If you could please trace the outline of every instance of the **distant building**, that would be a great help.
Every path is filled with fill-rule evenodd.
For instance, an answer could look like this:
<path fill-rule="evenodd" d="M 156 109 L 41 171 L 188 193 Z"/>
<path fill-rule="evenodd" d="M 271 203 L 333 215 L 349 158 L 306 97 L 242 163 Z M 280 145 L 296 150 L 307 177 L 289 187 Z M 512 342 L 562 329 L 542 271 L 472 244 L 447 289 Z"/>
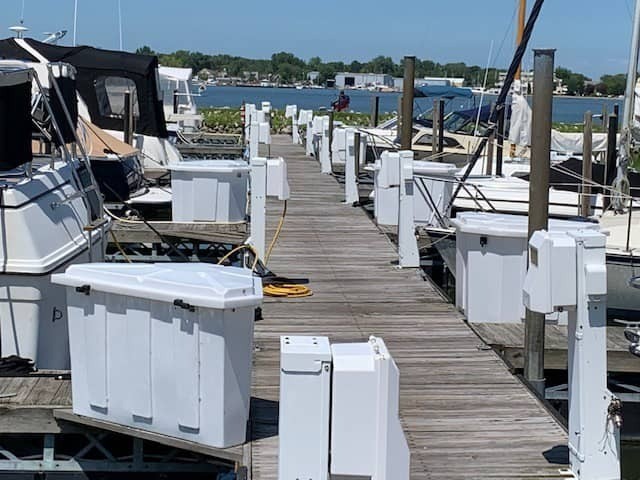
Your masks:
<path fill-rule="evenodd" d="M 417 86 L 450 86 L 459 88 L 464 86 L 465 79 L 462 77 L 423 77 L 425 78 L 416 79 L 415 84 Z"/>
<path fill-rule="evenodd" d="M 387 74 L 363 73 L 354 73 L 342 72 L 335 75 L 335 87 L 340 89 L 345 88 L 370 87 L 371 86 L 384 86 L 392 88 L 394 85 L 394 80 L 392 76 Z"/>
<path fill-rule="evenodd" d="M 207 80 L 212 80 L 216 78 L 216 72 L 210 69 L 204 68 L 198 72 L 197 77 L 202 80 L 209 81 Z"/>
<path fill-rule="evenodd" d="M 521 73 L 521 89 L 524 94 L 532 94 L 533 92 L 534 71 L 527 71 L 523 70 Z M 569 92 L 567 86 L 563 84 L 563 80 L 554 75 L 554 95 L 565 95 Z M 495 86 L 501 89 L 506 78 L 507 72 L 499 72 L 499 76 L 498 81 Z"/>
<path fill-rule="evenodd" d="M 309 71 L 307 75 L 307 80 L 313 84 L 317 84 L 320 76 L 320 72 L 318 71 Z"/>
<path fill-rule="evenodd" d="M 424 86 L 443 86 L 462 87 L 464 84 L 464 78 L 452 77 L 424 77 L 415 79 L 414 85 L 417 87 Z M 403 86 L 403 77 L 394 77 L 394 88 L 402 90 Z"/>

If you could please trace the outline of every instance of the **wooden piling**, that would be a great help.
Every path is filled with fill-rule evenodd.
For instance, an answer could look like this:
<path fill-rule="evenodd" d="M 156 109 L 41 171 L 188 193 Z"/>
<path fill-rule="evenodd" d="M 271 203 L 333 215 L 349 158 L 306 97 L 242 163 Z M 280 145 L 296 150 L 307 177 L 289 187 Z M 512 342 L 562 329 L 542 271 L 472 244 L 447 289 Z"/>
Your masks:
<path fill-rule="evenodd" d="M 130 91 L 126 91 L 124 94 L 124 105 L 123 120 L 124 142 L 131 145 L 133 144 L 133 133 L 134 129 L 133 124 L 133 99 L 132 95 Z"/>
<path fill-rule="evenodd" d="M 380 97 L 376 95 L 371 97 L 370 125 L 372 127 L 377 127 L 379 120 L 379 103 Z"/>
<path fill-rule="evenodd" d="M 617 145 L 618 117 L 619 108 L 616 104 L 614 107 L 614 112 L 608 116 L 607 127 L 607 144 L 606 153 L 605 172 L 604 185 L 610 187 L 615 180 L 617 167 Z M 607 209 L 611 205 L 610 191 L 606 191 L 603 197 L 603 209 Z"/>
<path fill-rule="evenodd" d="M 439 141 L 440 119 L 441 117 L 439 112 L 440 104 L 438 100 L 434 100 L 433 104 L 432 125 L 432 136 L 431 140 L 432 148 L 432 154 L 434 157 L 440 153 L 439 146 Z"/>
<path fill-rule="evenodd" d="M 497 131 L 496 136 L 497 140 L 496 155 L 496 176 L 502 176 L 503 158 L 504 133 L 505 127 L 505 109 L 503 105 L 499 112 L 497 122 Z"/>
<path fill-rule="evenodd" d="M 582 189 L 581 187 L 581 204 L 580 215 L 586 217 L 591 216 L 591 190 L 592 168 L 592 113 L 588 110 L 584 115 L 583 142 Z"/>
<path fill-rule="evenodd" d="M 404 74 L 403 83 L 402 106 L 401 117 L 402 117 L 400 137 L 401 141 L 401 148 L 404 150 L 411 150 L 412 144 L 413 110 L 414 89 L 415 67 L 416 56 L 404 56 Z"/>
<path fill-rule="evenodd" d="M 543 50 L 534 50 L 534 83 L 531 152 L 531 161 L 528 235 L 529 239 L 535 231 L 548 228 L 550 159 L 552 106 L 553 94 L 554 54 L 555 50 L 547 49 Z M 524 374 L 526 379 L 542 399 L 545 396 L 544 360 L 545 315 L 526 309 L 525 331 Z"/>
<path fill-rule="evenodd" d="M 444 100 L 440 99 L 438 102 L 438 122 L 437 137 L 437 141 L 438 153 L 442 154 L 444 147 L 444 113 L 445 107 Z"/>

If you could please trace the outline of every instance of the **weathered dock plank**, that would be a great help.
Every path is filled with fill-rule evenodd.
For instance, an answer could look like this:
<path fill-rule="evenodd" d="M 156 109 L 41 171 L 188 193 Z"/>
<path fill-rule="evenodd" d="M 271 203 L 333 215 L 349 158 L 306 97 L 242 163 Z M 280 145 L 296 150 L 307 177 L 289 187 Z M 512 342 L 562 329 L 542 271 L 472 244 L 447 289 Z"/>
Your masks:
<path fill-rule="evenodd" d="M 275 137 L 271 153 L 287 159 L 292 193 L 282 234 L 268 265 L 277 274 L 309 280 L 315 296 L 299 299 L 266 299 L 263 311 L 264 319 L 256 323 L 250 444 L 219 453 L 221 457 L 243 462 L 254 480 L 277 480 L 279 364 L 279 336 L 285 334 L 327 335 L 335 342 L 364 341 L 372 334 L 384 338 L 401 371 L 400 417 L 412 452 L 412 480 L 432 479 L 519 478 L 562 478 L 559 471 L 566 461 L 566 433 L 537 400 L 465 323 L 459 314 L 417 270 L 397 270 L 395 248 L 360 209 L 342 204 L 342 189 L 332 177 L 320 174 L 317 162 L 303 156 L 302 148 L 291 145 L 288 137 Z M 0 378 L 0 431 L 19 433 L 56 433 L 70 424 L 87 425 L 90 420 L 76 418 L 68 409 L 71 404 L 69 378 L 52 376 L 31 376 L 15 378 Z M 275 227 L 283 205 L 270 201 L 268 207 L 270 235 Z M 143 437 L 148 434 L 132 428 L 126 434 Z M 204 241 L 221 232 L 202 232 Z M 118 426 L 95 424 L 96 428 L 114 429 Z M 226 231 L 235 237 L 244 231 Z"/>
<path fill-rule="evenodd" d="M 566 461 L 566 433 L 530 392 L 513 376 L 495 353 L 488 350 L 455 310 L 417 271 L 396 269 L 396 249 L 360 209 L 342 204 L 343 189 L 331 176 L 320 174 L 316 161 L 304 156 L 301 148 L 290 144 L 290 138 L 276 136 L 270 152 L 287 160 L 292 195 L 281 237 L 268 265 L 279 275 L 308 278 L 315 296 L 301 299 L 267 299 L 263 309 L 264 320 L 256 323 L 253 390 L 254 400 L 259 401 L 254 413 L 251 475 L 254 480 L 277 480 L 277 405 L 279 389 L 279 336 L 285 334 L 328 335 L 333 342 L 364 341 L 372 334 L 384 338 L 401 371 L 401 418 L 412 452 L 412 479 L 459 478 L 561 478 L 559 470 Z M 276 225 L 281 209 L 279 204 L 271 202 L 268 207 L 270 228 Z"/>
<path fill-rule="evenodd" d="M 506 361 L 515 368 L 522 368 L 524 361 L 523 353 L 524 337 L 524 324 L 518 324 L 474 323 L 470 325 L 486 343 L 499 351 Z M 629 343 L 624 336 L 624 327 L 618 326 L 607 326 L 607 347 L 608 371 L 615 372 L 636 373 L 640 372 L 640 364 L 634 356 L 629 353 Z M 545 331 L 545 369 L 568 370 L 568 353 L 567 327 L 559 325 L 547 325 Z"/>
<path fill-rule="evenodd" d="M 247 228 L 246 223 L 215 223 L 207 222 L 195 223 L 152 221 L 147 224 L 143 222 L 134 222 L 115 220 L 112 225 L 111 230 L 120 243 L 157 243 L 162 241 L 158 234 L 168 237 L 177 238 L 184 238 L 219 243 L 240 244 L 244 242 L 247 236 Z"/>

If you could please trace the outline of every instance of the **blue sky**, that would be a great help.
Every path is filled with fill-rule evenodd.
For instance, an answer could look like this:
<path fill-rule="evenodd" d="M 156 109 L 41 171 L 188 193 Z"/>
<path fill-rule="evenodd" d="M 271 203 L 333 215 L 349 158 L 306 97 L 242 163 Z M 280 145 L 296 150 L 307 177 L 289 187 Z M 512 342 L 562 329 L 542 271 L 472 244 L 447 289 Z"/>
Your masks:
<path fill-rule="evenodd" d="M 196 50 L 206 53 L 225 53 L 263 59 L 278 51 L 289 51 L 305 59 L 318 55 L 324 60 L 366 60 L 380 54 L 398 59 L 408 54 L 441 62 L 463 61 L 468 64 L 486 65 L 490 44 L 494 42 L 492 66 L 503 67 L 508 64 L 514 49 L 514 17 L 517 0 L 404 0 L 400 1 L 326 0 L 244 0 L 240 1 L 198 0 L 179 2 L 172 0 L 122 0 L 124 47 L 131 50 L 146 44 L 158 51 L 168 52 L 179 49 Z M 604 73 L 625 72 L 630 42 L 632 0 L 546 0 L 530 48 L 557 48 L 556 65 L 564 66 L 597 78 Z M 119 48 L 117 0 L 79 0 L 77 42 L 108 48 Z M 25 22 L 34 38 L 42 38 L 42 32 L 68 28 L 69 34 L 62 43 L 69 44 L 72 38 L 74 0 L 25 0 Z M 0 12 L 0 28 L 6 28 L 19 20 L 23 0 L 1 0 L 3 7 Z M 524 67 L 530 67 L 533 55 L 528 51 Z"/>

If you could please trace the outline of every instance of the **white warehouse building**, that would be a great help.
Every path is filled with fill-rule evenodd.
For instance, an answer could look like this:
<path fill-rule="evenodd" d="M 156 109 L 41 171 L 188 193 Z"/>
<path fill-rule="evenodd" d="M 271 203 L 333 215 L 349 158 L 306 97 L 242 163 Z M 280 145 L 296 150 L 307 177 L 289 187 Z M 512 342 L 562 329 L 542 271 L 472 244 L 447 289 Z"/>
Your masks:
<path fill-rule="evenodd" d="M 364 73 L 355 73 L 341 72 L 336 74 L 335 79 L 335 84 L 336 88 L 365 87 L 367 86 L 382 85 L 389 87 L 393 87 L 394 85 L 393 76 L 386 74 Z"/>

